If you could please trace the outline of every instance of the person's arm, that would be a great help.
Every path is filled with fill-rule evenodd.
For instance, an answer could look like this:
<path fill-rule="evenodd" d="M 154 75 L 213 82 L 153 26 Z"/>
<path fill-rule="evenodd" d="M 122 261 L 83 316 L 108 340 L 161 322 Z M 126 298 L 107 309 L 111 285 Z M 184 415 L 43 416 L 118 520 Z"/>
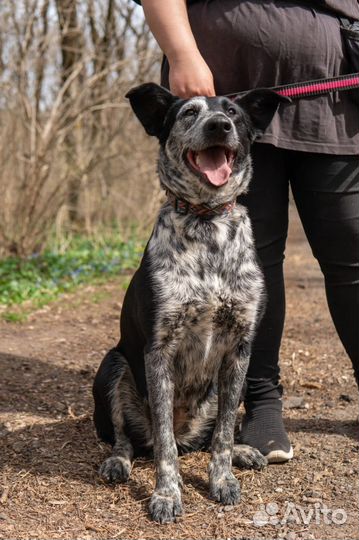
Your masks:
<path fill-rule="evenodd" d="M 195 95 L 215 96 L 215 91 L 212 73 L 201 55 L 199 51 L 189 23 L 186 4 L 186 0 L 142 0 L 142 4 L 148 24 L 161 49 L 166 56 L 170 65 L 169 82 L 172 93 L 184 99 Z"/>

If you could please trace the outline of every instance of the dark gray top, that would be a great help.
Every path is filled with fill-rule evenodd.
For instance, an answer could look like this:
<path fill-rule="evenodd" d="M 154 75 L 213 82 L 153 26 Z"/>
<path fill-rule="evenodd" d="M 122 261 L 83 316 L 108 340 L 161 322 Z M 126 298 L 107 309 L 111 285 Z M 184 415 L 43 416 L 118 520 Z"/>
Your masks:
<path fill-rule="evenodd" d="M 359 5 L 358 0 L 314 0 L 314 4 L 317 4 L 332 10 L 338 13 L 347 17 L 355 19 L 359 19 Z"/>
<path fill-rule="evenodd" d="M 327 9 L 332 10 L 336 12 L 341 15 L 355 19 L 359 19 L 359 9 L 358 0 L 302 0 L 302 3 L 310 3 L 315 6 L 321 7 L 325 7 Z M 188 5 L 204 0 L 187 0 Z M 141 0 L 134 0 L 137 4 L 141 4 Z"/>

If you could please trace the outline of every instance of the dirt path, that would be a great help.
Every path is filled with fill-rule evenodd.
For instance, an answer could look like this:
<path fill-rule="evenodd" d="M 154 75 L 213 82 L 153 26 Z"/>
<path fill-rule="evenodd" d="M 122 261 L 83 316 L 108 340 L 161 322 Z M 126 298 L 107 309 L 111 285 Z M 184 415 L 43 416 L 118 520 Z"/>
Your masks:
<path fill-rule="evenodd" d="M 224 508 L 209 500 L 206 471 L 209 456 L 200 452 L 180 459 L 184 482 L 184 516 L 174 525 L 160 526 L 148 520 L 147 506 L 153 483 L 152 461 L 139 460 L 135 462 L 131 479 L 127 485 L 112 488 L 100 483 L 95 470 L 109 449 L 96 440 L 91 420 L 91 381 L 103 354 L 118 338 L 118 317 L 123 292 L 120 280 L 96 288 L 88 287 L 35 314 L 24 324 L 0 323 L 0 445 L 0 538 L 26 539 L 167 538 L 218 538 L 359 539 L 358 486 L 358 396 L 349 363 L 337 338 L 327 311 L 320 272 L 311 255 L 295 215 L 293 217 L 286 266 L 288 315 L 282 350 L 282 369 L 287 401 L 302 408 L 285 408 L 286 423 L 295 451 L 295 458 L 290 464 L 269 466 L 264 472 L 234 472 L 242 481 L 242 502 L 236 507 Z"/>

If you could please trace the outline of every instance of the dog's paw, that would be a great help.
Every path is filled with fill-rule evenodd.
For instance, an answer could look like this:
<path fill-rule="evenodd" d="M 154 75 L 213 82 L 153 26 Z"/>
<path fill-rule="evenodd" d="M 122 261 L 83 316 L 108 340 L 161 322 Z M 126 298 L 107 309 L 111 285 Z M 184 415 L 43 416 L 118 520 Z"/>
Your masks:
<path fill-rule="evenodd" d="M 242 444 L 236 444 L 233 449 L 232 462 L 237 467 L 245 469 L 250 469 L 261 470 L 267 466 L 268 462 L 266 457 L 262 455 L 260 451 L 250 446 Z"/>
<path fill-rule="evenodd" d="M 131 464 L 130 460 L 123 457 L 117 456 L 113 456 L 106 459 L 102 464 L 99 469 L 99 474 L 103 480 L 109 483 L 120 483 L 125 482 L 129 479 L 131 470 Z"/>
<path fill-rule="evenodd" d="M 166 523 L 170 523 L 176 520 L 176 517 L 181 515 L 182 511 L 181 496 L 175 493 L 168 493 L 160 491 L 155 491 L 152 496 L 150 502 L 149 509 L 151 516 L 153 520 L 162 524 Z"/>
<path fill-rule="evenodd" d="M 241 493 L 239 481 L 236 479 L 232 473 L 214 480 L 210 480 L 210 496 L 215 500 L 225 505 L 233 505 L 239 502 Z"/>

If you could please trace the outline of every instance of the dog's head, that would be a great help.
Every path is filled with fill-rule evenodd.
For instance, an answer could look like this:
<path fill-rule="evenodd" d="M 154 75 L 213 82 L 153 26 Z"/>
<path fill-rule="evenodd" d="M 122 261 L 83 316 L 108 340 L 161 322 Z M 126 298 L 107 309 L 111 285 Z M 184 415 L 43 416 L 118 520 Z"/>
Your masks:
<path fill-rule="evenodd" d="M 251 142 L 263 133 L 271 121 L 279 103 L 290 101 L 271 90 L 261 89 L 250 91 L 242 97 L 232 100 L 225 97 L 195 97 L 185 100 L 178 98 L 165 89 L 153 83 L 146 83 L 131 90 L 126 94 L 135 113 L 149 135 L 155 136 L 159 139 L 161 147 L 159 163 L 159 173 L 162 186 L 181 198 L 193 204 L 216 205 L 231 200 L 246 190 L 251 174 L 249 151 Z"/>

